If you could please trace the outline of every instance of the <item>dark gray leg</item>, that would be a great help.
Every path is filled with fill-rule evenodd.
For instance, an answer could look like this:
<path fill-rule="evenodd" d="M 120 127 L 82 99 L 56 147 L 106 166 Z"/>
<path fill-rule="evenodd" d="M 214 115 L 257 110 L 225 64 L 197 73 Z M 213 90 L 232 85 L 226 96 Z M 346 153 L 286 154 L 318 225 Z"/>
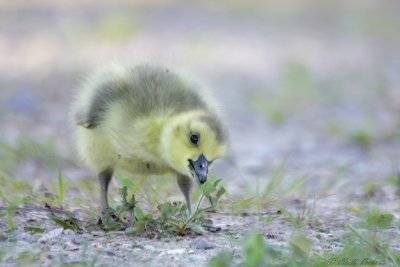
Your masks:
<path fill-rule="evenodd" d="M 189 210 L 189 211 L 190 216 L 192 211 L 191 208 L 191 195 L 192 187 L 193 185 L 192 180 L 190 177 L 182 175 L 178 175 L 177 180 L 179 187 L 184 196 Z"/>
<path fill-rule="evenodd" d="M 107 197 L 108 193 L 108 187 L 111 180 L 112 179 L 113 171 L 112 169 L 107 169 L 103 171 L 98 175 L 100 187 L 101 207 L 101 211 L 102 213 L 106 211 L 108 207 L 108 201 Z"/>

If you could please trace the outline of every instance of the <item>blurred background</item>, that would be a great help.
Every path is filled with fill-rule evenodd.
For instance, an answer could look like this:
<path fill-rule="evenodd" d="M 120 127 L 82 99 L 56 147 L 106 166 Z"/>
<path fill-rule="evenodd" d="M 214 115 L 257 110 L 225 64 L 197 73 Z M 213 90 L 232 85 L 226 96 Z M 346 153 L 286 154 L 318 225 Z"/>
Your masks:
<path fill-rule="evenodd" d="M 0 1 L 0 171 L 18 181 L 26 181 L 36 192 L 56 185 L 58 170 L 62 171 L 65 181 L 91 181 L 93 175 L 79 162 L 73 149 L 72 129 L 68 119 L 69 105 L 82 77 L 101 66 L 113 62 L 134 63 L 148 61 L 175 65 L 193 73 L 213 90 L 223 105 L 228 124 L 231 144 L 229 156 L 218 163 L 213 173 L 223 179 L 228 191 L 235 195 L 249 195 L 255 192 L 257 186 L 266 184 L 274 172 L 282 165 L 282 175 L 288 183 L 300 177 L 306 177 L 302 196 L 332 195 L 325 199 L 327 207 L 342 206 L 350 201 L 362 202 L 364 194 L 373 194 L 377 203 L 399 210 L 390 188 L 384 186 L 395 183 L 400 161 L 400 2 L 368 0 L 358 1 L 318 1 L 306 0 L 290 2 L 264 1 L 122 1 L 58 1 L 39 0 L 35 1 Z M 71 197 L 79 193 L 77 188 L 66 196 Z"/>

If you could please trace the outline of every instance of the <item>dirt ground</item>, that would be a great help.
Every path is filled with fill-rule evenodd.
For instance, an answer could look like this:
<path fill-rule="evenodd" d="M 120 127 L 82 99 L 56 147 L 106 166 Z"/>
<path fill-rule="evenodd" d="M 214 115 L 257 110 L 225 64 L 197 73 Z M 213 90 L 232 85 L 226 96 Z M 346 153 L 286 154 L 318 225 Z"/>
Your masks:
<path fill-rule="evenodd" d="M 0 217 L 0 259 L 3 266 L 33 263 L 37 265 L 172 266 L 205 266 L 209 259 L 226 249 L 236 252 L 239 261 L 244 236 L 250 232 L 261 232 L 269 242 L 284 247 L 293 232 L 303 231 L 312 242 L 312 250 L 318 253 L 333 252 L 342 248 L 348 225 L 357 222 L 363 212 L 375 208 L 394 215 L 394 224 L 380 234 L 392 237 L 391 248 L 400 252 L 400 209 L 397 176 L 400 171 L 400 6 L 397 1 L 376 1 L 334 2 L 300 1 L 295 3 L 233 2 L 215 2 L 141 1 L 130 2 L 80 1 L 56 2 L 41 0 L 29 4 L 19 1 L 0 3 L 0 169 L 1 178 L 0 212 L 8 212 L 10 203 L 29 195 L 57 195 L 58 171 L 62 173 L 65 184 L 64 208 L 72 211 L 82 220 L 90 220 L 87 210 L 97 210 L 98 196 L 96 180 L 77 158 L 73 149 L 72 128 L 68 119 L 69 105 L 80 80 L 88 73 L 109 62 L 133 63 L 150 61 L 174 65 L 193 73 L 213 89 L 223 108 L 227 122 L 230 142 L 229 154 L 218 162 L 212 172 L 214 176 L 221 178 L 228 192 L 218 212 L 206 214 L 223 230 L 205 235 L 154 239 L 128 236 L 121 232 L 84 231 L 64 230 L 49 220 L 43 198 L 21 204 L 12 217 L 17 230 L 9 232 L 10 223 L 7 216 Z M 245 201 L 259 194 L 270 182 L 274 174 L 278 173 L 280 182 L 269 196 L 258 203 L 246 206 Z M 160 194 L 168 200 L 182 200 L 172 179 Z M 305 179 L 301 185 L 287 194 L 282 193 L 297 179 Z M 25 227 L 42 226 L 44 233 L 29 234 Z M 199 239 L 213 244 L 211 249 L 196 249 Z M 118 182 L 113 180 L 111 196 L 118 202 Z M 279 210 L 289 211 L 302 225 L 302 229 L 284 213 Z"/>

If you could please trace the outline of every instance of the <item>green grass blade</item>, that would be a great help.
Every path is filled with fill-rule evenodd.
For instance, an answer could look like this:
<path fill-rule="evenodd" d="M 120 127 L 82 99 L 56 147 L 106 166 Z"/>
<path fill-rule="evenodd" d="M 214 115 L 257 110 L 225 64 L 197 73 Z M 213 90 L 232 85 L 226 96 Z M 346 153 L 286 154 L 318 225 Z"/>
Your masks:
<path fill-rule="evenodd" d="M 301 176 L 301 177 L 295 180 L 291 185 L 281 192 L 281 196 L 283 197 L 287 195 L 287 194 L 291 192 L 298 187 L 303 184 L 306 178 L 306 176 Z"/>
<path fill-rule="evenodd" d="M 64 199 L 64 190 L 63 177 L 61 171 L 59 171 L 58 174 L 58 183 L 59 195 L 59 199 L 60 203 L 62 203 Z"/>
<path fill-rule="evenodd" d="M 281 175 L 284 167 L 288 158 L 289 157 L 285 157 L 278 167 L 274 172 L 271 178 L 264 191 L 263 195 L 265 196 L 270 195 L 273 190 L 280 184 L 281 180 Z"/>

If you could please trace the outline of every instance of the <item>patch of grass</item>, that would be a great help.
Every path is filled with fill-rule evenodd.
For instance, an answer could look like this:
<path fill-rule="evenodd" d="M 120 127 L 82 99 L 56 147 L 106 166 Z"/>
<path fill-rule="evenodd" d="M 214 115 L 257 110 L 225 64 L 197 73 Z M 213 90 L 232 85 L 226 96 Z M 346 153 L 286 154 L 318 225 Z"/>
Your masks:
<path fill-rule="evenodd" d="M 307 201 L 305 200 L 304 199 L 303 204 L 299 212 L 294 213 L 293 211 L 290 211 L 286 209 L 282 209 L 281 212 L 285 217 L 285 219 L 297 228 L 301 228 L 308 224 L 316 223 L 313 221 L 315 213 L 316 204 L 317 200 L 315 198 L 313 204 L 310 208 L 307 204 Z"/>
<path fill-rule="evenodd" d="M 9 230 L 15 229 L 16 225 L 14 222 L 13 217 L 18 208 L 23 204 L 28 202 L 32 199 L 25 195 L 32 190 L 30 185 L 25 182 L 14 179 L 6 174 L 0 171 L 0 185 L 1 183 L 0 192 L 0 200 L 2 200 L 6 203 L 7 207 L 5 208 L 5 212 L 0 213 L 0 217 L 7 217 L 7 223 Z"/>
<path fill-rule="evenodd" d="M 8 206 L 6 207 L 5 212 L 6 213 L 0 213 L 0 217 L 6 216 L 7 217 L 7 221 L 8 229 L 11 230 L 15 229 L 17 227 L 14 221 L 13 217 L 17 210 L 21 205 L 30 201 L 30 198 L 28 197 L 18 197 L 12 201 L 8 200 L 7 203 Z"/>
<path fill-rule="evenodd" d="M 318 253 L 312 250 L 312 241 L 304 234 L 296 232 L 292 234 L 290 239 L 281 245 L 265 240 L 263 235 L 259 233 L 255 233 L 248 236 L 245 241 L 245 245 L 242 250 L 238 253 L 226 250 L 221 252 L 209 261 L 209 266 L 214 267 L 236 266 L 240 267 L 273 266 L 314 266 L 349 265 L 359 266 L 363 265 L 374 266 L 399 266 L 400 262 L 400 252 L 390 248 L 394 237 L 381 235 L 380 233 L 391 228 L 395 222 L 393 214 L 387 213 L 374 209 L 359 217 L 359 222 L 353 225 L 346 225 L 347 231 L 344 237 L 344 247 L 336 251 L 327 251 Z"/>
<path fill-rule="evenodd" d="M 237 255 L 241 259 L 237 262 L 233 261 L 236 255 L 233 252 L 225 251 L 221 252 L 215 257 L 210 260 L 209 265 L 212 267 L 234 266 L 241 267 L 275 266 L 326 266 L 321 258 L 315 255 L 312 255 L 311 248 L 311 241 L 303 235 L 293 235 L 284 248 L 275 244 L 265 241 L 263 235 L 259 233 L 255 233 L 248 236 L 243 249 L 239 255 Z"/>
<path fill-rule="evenodd" d="M 298 62 L 290 62 L 285 65 L 282 81 L 284 87 L 294 92 L 298 96 L 304 96 L 308 95 L 313 94 L 318 90 L 319 86 L 317 81 L 311 70 L 305 65 Z"/>
<path fill-rule="evenodd" d="M 39 142 L 30 137 L 26 136 L 19 136 L 14 146 L 4 142 L 0 142 L 0 150 L 3 156 L 5 156 L 7 160 L 0 163 L 0 169 L 7 171 L 12 169 L 16 167 L 18 163 L 22 161 L 27 158 L 31 158 L 41 165 L 52 170 L 55 170 L 60 159 L 60 157 L 56 150 L 54 138 L 49 138 L 46 140 Z"/>
<path fill-rule="evenodd" d="M 16 198 L 21 195 L 28 195 L 32 193 L 32 186 L 28 183 L 19 179 L 12 177 L 1 170 L 0 171 L 0 199 L 2 199 L 7 202 L 11 202 Z"/>
<path fill-rule="evenodd" d="M 288 196 L 293 194 L 297 190 L 302 190 L 304 186 L 307 177 L 303 175 L 288 182 L 286 177 L 282 174 L 288 158 L 286 156 L 272 174 L 265 185 L 256 184 L 255 188 L 250 188 L 248 193 L 251 197 L 240 199 L 239 198 L 231 199 L 228 208 L 232 213 L 240 213 L 244 210 L 260 214 L 264 213 L 265 209 L 275 208 L 277 210 L 282 211 L 283 209 L 281 204 L 283 199 Z"/>
<path fill-rule="evenodd" d="M 371 134 L 366 130 L 362 130 L 360 129 L 351 134 L 351 139 L 355 144 L 360 145 L 360 146 L 365 148 L 369 147 L 371 143 L 373 138 Z"/>
<path fill-rule="evenodd" d="M 355 225 L 348 225 L 349 232 L 345 240 L 345 244 L 343 250 L 333 256 L 336 259 L 344 259 L 348 258 L 351 259 L 357 257 L 358 261 L 370 262 L 375 263 L 369 265 L 377 265 L 398 266 L 400 263 L 400 252 L 392 249 L 390 245 L 393 240 L 393 236 L 385 237 L 381 232 L 387 230 L 394 224 L 394 215 L 392 214 L 383 212 L 377 209 L 374 209 L 369 211 L 359 218 L 360 221 Z"/>
<path fill-rule="evenodd" d="M 327 133 L 333 136 L 339 136 L 341 135 L 343 131 L 342 127 L 338 122 L 334 121 L 328 121 L 325 126 Z"/>
<path fill-rule="evenodd" d="M 27 247 L 21 246 L 14 242 L 3 243 L 0 247 L 0 266 L 31 266 L 37 263 L 37 257 L 39 257 L 41 250 L 39 246 L 31 246 Z"/>
<path fill-rule="evenodd" d="M 216 208 L 221 198 L 226 192 L 225 188 L 219 185 L 221 179 L 213 182 L 207 181 L 201 188 L 202 192 L 195 209 L 192 214 L 189 214 L 186 204 L 179 202 L 168 202 L 158 205 L 159 217 L 155 217 L 150 213 L 146 213 L 139 207 L 134 194 L 129 197 L 127 186 L 131 187 L 134 193 L 139 187 L 130 181 L 120 178 L 124 186 L 120 190 L 120 194 L 122 198 L 122 203 L 114 208 L 110 208 L 108 212 L 112 216 L 104 216 L 103 220 L 104 230 L 108 231 L 121 230 L 125 230 L 128 235 L 143 235 L 149 237 L 156 237 L 176 235 L 181 236 L 193 233 L 200 234 L 204 233 L 203 225 L 210 226 L 213 224 L 203 216 L 205 211 L 202 207 L 202 203 L 204 199 L 208 199 L 213 208 Z"/>

